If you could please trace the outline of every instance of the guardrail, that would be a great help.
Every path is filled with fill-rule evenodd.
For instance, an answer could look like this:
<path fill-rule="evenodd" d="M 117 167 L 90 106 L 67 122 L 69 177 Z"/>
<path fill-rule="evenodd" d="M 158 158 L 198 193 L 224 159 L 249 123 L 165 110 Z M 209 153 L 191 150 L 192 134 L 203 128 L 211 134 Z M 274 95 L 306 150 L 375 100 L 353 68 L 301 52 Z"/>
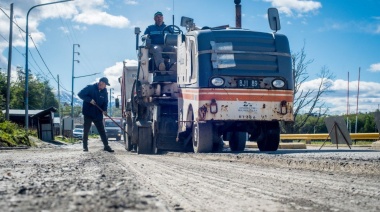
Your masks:
<path fill-rule="evenodd" d="M 304 140 L 308 141 L 313 140 L 323 140 L 330 139 L 330 138 L 329 134 L 325 133 L 327 134 L 280 134 L 280 139 L 283 140 L 287 140 L 285 139 L 292 140 Z M 350 136 L 352 140 L 361 140 L 359 139 L 368 140 L 379 140 L 380 138 L 380 134 L 378 133 L 350 133 Z"/>

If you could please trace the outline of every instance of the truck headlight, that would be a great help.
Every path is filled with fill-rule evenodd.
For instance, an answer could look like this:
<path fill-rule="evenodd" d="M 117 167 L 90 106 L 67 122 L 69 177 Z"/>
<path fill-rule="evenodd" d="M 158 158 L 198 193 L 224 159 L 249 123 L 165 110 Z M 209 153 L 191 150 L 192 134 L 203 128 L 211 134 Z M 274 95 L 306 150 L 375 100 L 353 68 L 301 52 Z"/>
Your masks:
<path fill-rule="evenodd" d="M 276 88 L 281 88 L 285 86 L 285 82 L 284 81 L 280 79 L 277 79 L 272 81 L 272 85 Z"/>
<path fill-rule="evenodd" d="M 219 86 L 217 87 L 224 85 L 224 79 L 220 77 L 216 77 L 211 79 L 211 84 L 215 86 Z"/>

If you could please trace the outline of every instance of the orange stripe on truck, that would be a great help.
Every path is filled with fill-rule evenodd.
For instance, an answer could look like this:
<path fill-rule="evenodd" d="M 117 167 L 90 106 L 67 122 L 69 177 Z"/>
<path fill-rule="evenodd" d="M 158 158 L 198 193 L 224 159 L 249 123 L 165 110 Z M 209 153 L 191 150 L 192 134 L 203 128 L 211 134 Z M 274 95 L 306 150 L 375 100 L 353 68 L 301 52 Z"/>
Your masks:
<path fill-rule="evenodd" d="M 198 101 L 216 99 L 214 100 L 235 101 L 282 101 L 284 100 L 288 102 L 293 102 L 293 91 L 275 90 L 261 90 L 263 89 L 258 90 L 238 89 L 181 89 L 182 97 L 185 100 L 196 100 Z"/>

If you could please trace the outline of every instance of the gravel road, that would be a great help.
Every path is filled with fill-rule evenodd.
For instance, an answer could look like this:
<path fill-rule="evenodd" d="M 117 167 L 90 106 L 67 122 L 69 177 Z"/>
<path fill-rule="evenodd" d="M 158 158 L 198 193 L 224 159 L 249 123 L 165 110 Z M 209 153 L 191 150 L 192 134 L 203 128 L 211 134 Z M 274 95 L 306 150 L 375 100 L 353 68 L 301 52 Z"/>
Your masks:
<path fill-rule="evenodd" d="M 92 139 L 89 144 L 89 152 L 82 152 L 81 144 L 67 145 L 42 145 L 38 148 L 0 151 L 0 211 L 7 211 L 380 211 L 380 152 L 366 149 L 337 149 L 280 150 L 274 153 L 263 153 L 253 148 L 241 153 L 230 153 L 227 148 L 223 153 L 202 154 L 167 152 L 160 155 L 138 155 L 133 152 L 126 152 L 122 144 L 115 142 L 110 142 L 111 147 L 115 149 L 115 153 L 103 152 L 100 140 Z"/>

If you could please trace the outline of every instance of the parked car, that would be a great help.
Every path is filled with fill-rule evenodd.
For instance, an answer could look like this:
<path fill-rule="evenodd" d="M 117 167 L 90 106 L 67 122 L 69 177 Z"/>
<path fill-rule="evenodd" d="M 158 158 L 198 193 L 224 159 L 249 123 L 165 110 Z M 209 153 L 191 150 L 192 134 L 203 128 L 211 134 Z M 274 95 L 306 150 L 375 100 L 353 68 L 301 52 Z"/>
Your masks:
<path fill-rule="evenodd" d="M 73 131 L 73 138 L 76 138 L 81 140 L 83 137 L 83 129 L 81 128 L 75 128 Z"/>

